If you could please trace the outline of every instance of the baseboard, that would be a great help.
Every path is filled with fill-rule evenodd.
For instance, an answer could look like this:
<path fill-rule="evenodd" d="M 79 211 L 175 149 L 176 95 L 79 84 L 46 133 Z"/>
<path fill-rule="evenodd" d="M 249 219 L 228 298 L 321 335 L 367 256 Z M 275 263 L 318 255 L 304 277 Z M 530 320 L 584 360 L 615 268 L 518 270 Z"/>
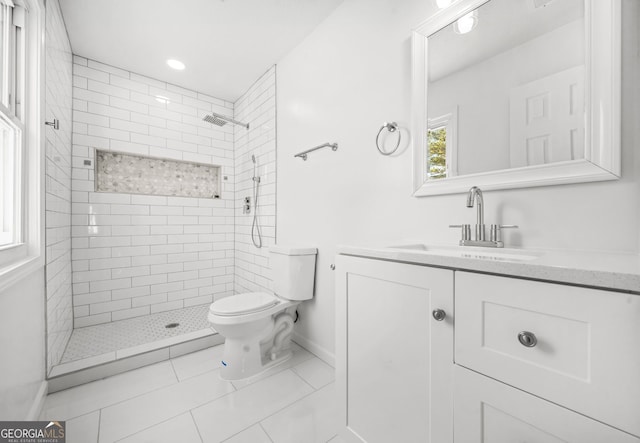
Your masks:
<path fill-rule="evenodd" d="M 310 340 L 294 331 L 293 337 L 293 341 L 315 355 L 326 363 L 330 365 L 331 367 L 335 367 L 335 354 L 328 351 L 324 348 L 320 346 L 316 343 Z"/>
<path fill-rule="evenodd" d="M 38 390 L 35 398 L 28 412 L 25 420 L 30 421 L 38 420 L 44 404 L 46 397 L 48 393 L 48 383 L 45 379 L 44 381 L 42 381 Z"/>

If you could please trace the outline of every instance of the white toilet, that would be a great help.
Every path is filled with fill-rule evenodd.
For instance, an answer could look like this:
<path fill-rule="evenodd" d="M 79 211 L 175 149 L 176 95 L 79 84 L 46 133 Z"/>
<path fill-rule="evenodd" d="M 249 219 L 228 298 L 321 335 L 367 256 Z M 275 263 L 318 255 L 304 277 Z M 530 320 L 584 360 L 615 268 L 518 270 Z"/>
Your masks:
<path fill-rule="evenodd" d="M 317 249 L 306 247 L 287 247 L 276 245 L 269 248 L 274 294 L 262 292 L 243 293 L 227 297 L 214 302 L 210 307 L 208 318 L 214 329 L 225 338 L 221 377 L 226 380 L 238 380 L 253 376 L 285 361 L 291 357 L 290 341 L 292 333 L 296 307 L 301 301 L 311 299 L 313 295 L 315 268 Z"/>

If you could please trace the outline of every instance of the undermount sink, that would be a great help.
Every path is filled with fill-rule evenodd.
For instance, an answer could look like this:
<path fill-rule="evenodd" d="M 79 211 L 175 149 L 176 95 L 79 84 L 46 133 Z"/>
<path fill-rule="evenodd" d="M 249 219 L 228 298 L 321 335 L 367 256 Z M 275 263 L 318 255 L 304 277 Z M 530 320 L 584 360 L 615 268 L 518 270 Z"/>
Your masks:
<path fill-rule="evenodd" d="M 529 251 L 507 248 L 487 248 L 467 246 L 440 246 L 417 243 L 408 243 L 408 244 L 389 246 L 389 249 L 407 250 L 407 251 L 454 257 L 478 259 L 506 261 L 528 261 L 537 259 L 541 256 Z"/>

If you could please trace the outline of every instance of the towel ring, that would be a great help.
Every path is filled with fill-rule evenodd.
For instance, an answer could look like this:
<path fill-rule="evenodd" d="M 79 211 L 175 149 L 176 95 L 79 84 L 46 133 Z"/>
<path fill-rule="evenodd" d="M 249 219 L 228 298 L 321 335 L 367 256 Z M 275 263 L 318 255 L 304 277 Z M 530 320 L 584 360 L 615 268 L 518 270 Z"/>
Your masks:
<path fill-rule="evenodd" d="M 389 151 L 383 151 L 380 146 L 379 142 L 379 138 L 382 132 L 386 128 L 390 133 L 395 132 L 398 130 L 398 126 L 396 122 L 391 122 L 389 123 L 385 122 L 378 132 L 376 139 L 376 146 L 379 152 L 383 155 L 387 156 L 392 154 L 396 152 L 400 146 L 401 140 L 401 134 L 399 130 L 398 133 L 398 140 L 396 146 L 393 150 Z"/>

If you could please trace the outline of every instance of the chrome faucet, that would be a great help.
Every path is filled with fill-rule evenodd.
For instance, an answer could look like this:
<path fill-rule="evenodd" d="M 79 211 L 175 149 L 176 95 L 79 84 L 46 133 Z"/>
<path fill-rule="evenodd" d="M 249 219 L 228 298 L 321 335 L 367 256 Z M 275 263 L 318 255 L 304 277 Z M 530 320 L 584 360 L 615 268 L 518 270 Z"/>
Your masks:
<path fill-rule="evenodd" d="M 468 191 L 466 205 L 469 208 L 473 208 L 474 204 L 474 199 L 477 203 L 477 222 L 475 228 L 475 241 L 484 241 L 486 237 L 485 231 L 484 218 L 484 206 L 483 195 L 481 189 L 475 186 L 474 186 Z"/>
<path fill-rule="evenodd" d="M 504 247 L 501 237 L 501 229 L 506 228 L 516 228 L 519 226 L 513 225 L 507 225 L 491 224 L 490 229 L 490 239 L 486 240 L 486 230 L 484 222 L 484 203 L 483 194 L 480 188 L 474 186 L 469 189 L 467 196 L 466 205 L 469 209 L 474 207 L 474 201 L 477 209 L 477 221 L 475 227 L 475 234 L 474 239 L 471 239 L 471 228 L 470 224 L 454 225 L 449 226 L 453 228 L 461 228 L 461 239 L 459 243 L 462 246 Z"/>

